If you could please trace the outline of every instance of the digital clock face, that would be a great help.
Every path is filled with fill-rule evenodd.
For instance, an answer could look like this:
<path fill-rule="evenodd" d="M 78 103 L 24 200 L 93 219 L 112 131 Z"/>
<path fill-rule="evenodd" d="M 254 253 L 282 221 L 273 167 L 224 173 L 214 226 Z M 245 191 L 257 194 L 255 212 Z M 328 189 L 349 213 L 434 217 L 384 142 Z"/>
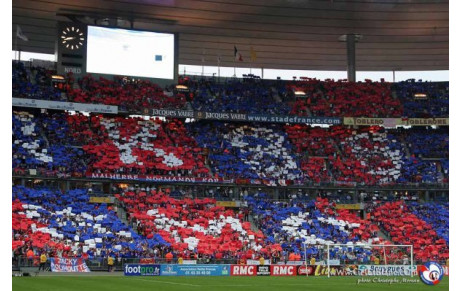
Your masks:
<path fill-rule="evenodd" d="M 80 49 L 83 45 L 85 37 L 84 32 L 80 30 L 80 29 L 73 26 L 69 26 L 62 30 L 60 38 L 63 45 L 68 49 L 72 50 L 76 50 Z"/>

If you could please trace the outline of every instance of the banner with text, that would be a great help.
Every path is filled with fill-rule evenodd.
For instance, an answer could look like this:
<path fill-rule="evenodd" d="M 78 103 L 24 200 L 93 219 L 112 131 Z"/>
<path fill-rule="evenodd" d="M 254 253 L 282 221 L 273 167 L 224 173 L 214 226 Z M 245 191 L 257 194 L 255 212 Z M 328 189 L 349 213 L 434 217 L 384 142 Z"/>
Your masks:
<path fill-rule="evenodd" d="M 449 124 L 449 118 L 410 118 L 406 120 L 406 125 L 413 126 L 428 126 L 432 125 L 443 126 L 448 126 Z"/>
<path fill-rule="evenodd" d="M 161 276 L 230 276 L 230 265 L 161 265 Z"/>
<path fill-rule="evenodd" d="M 51 266 L 51 271 L 54 272 L 90 272 L 90 270 L 87 266 L 84 259 L 80 258 L 50 258 Z"/>
<path fill-rule="evenodd" d="M 226 184 L 235 182 L 231 179 L 213 178 L 189 177 L 163 176 L 155 175 L 135 175 L 113 174 L 91 173 L 87 173 L 86 176 L 87 178 L 98 179 L 121 180 L 143 181 L 150 182 L 155 182 L 174 183 L 178 182 L 193 183 L 224 183 Z"/>
<path fill-rule="evenodd" d="M 116 114 L 118 113 L 118 106 L 98 104 L 75 103 L 71 102 L 52 101 L 21 98 L 17 98 L 13 97 L 12 104 L 14 106 L 22 107 L 39 108 L 58 110 L 80 111 L 89 112 Z"/>
<path fill-rule="evenodd" d="M 123 267 L 124 271 L 124 275 L 127 276 L 160 276 L 160 265 L 146 264 L 127 264 Z"/>
<path fill-rule="evenodd" d="M 408 126 L 428 126 L 432 125 L 445 126 L 449 126 L 449 118 L 377 118 L 355 117 L 343 117 L 343 125 L 366 126 L 372 126 L 376 125 L 385 127 Z"/>
<path fill-rule="evenodd" d="M 92 203 L 105 203 L 109 204 L 114 203 L 114 201 L 113 197 L 97 197 L 93 196 L 89 198 L 89 202 Z"/>
<path fill-rule="evenodd" d="M 293 265 L 271 265 L 270 267 L 271 275 L 274 276 L 296 276 L 297 274 L 297 267 L 299 266 Z"/>
<path fill-rule="evenodd" d="M 279 123 L 309 124 L 326 124 L 337 125 L 342 124 L 342 118 L 338 117 L 309 117 L 289 115 L 279 116 L 281 115 L 252 114 L 222 112 L 210 112 L 185 110 L 152 109 L 150 114 L 154 116 L 185 118 L 190 118 L 211 120 L 234 121 L 260 122 Z"/>
<path fill-rule="evenodd" d="M 216 201 L 216 206 L 229 207 L 241 207 L 242 205 L 241 201 Z"/>
<path fill-rule="evenodd" d="M 379 276 L 381 275 L 386 276 L 411 276 L 411 274 L 417 274 L 417 266 L 413 266 L 405 265 L 358 265 L 358 276 Z"/>
<path fill-rule="evenodd" d="M 234 180 L 234 179 L 213 178 L 191 177 L 166 176 L 154 175 L 136 175 L 114 174 L 94 173 L 86 173 L 86 178 L 97 179 L 119 180 L 142 181 L 149 182 L 172 183 L 213 183 L 230 184 L 235 183 L 240 184 L 261 185 L 263 184 L 267 186 L 287 186 L 292 184 L 292 181 L 282 180 L 271 180 L 247 179 L 246 183 L 240 183 L 241 179 Z M 233 207 L 239 207 L 238 205 Z"/>
<path fill-rule="evenodd" d="M 336 204 L 336 209 L 343 209 L 354 210 L 358 210 L 363 209 L 362 205 L 358 203 L 356 204 Z"/>
<path fill-rule="evenodd" d="M 230 270 L 231 276 L 255 276 L 257 273 L 257 265 L 231 265 L 231 269 Z"/>

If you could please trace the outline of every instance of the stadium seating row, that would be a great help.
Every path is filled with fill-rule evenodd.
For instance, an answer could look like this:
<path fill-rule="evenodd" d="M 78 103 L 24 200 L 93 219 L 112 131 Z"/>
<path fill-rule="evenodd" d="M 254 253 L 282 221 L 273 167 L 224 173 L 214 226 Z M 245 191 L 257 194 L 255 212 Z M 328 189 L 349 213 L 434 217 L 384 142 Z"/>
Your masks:
<path fill-rule="evenodd" d="M 233 124 L 218 122 L 194 122 L 186 124 L 182 121 L 173 119 L 164 121 L 134 117 L 113 117 L 98 115 L 88 116 L 59 113 L 33 113 L 21 111 L 13 113 L 13 169 L 16 174 L 28 174 L 28 169 L 37 169 L 39 175 L 56 176 L 60 174 L 66 176 L 80 176 L 92 173 L 146 175 L 166 175 L 184 177 L 218 177 L 226 179 L 243 179 L 275 182 L 282 185 L 289 183 L 332 182 L 344 184 L 363 183 L 367 185 L 382 185 L 417 182 L 436 183 L 448 181 L 448 134 L 443 130 L 432 130 L 421 133 L 419 129 L 399 130 L 386 130 L 380 127 L 362 127 L 355 129 L 343 126 L 334 126 L 327 128 L 314 128 L 303 125 L 276 125 L 258 126 L 248 123 Z M 428 140 L 436 139 L 428 146 L 422 147 Z"/>
<path fill-rule="evenodd" d="M 58 190 L 44 189 L 33 189 L 15 185 L 13 189 L 13 220 L 12 224 L 13 230 L 13 250 L 21 249 L 26 250 L 30 248 L 43 251 L 45 250 L 56 256 L 62 257 L 83 256 L 90 258 L 100 256 L 104 257 L 110 253 L 122 257 L 150 256 L 148 248 L 155 248 L 156 246 L 167 247 L 168 245 L 161 237 L 145 238 L 139 235 L 121 221 L 113 210 L 105 204 L 99 204 L 89 203 L 89 197 L 86 189 L 77 189 L 62 193 Z"/>
<path fill-rule="evenodd" d="M 202 199 L 193 199 L 189 198 L 175 199 L 160 190 L 153 189 L 149 191 L 140 191 L 134 192 L 127 190 L 115 196 L 122 202 L 132 221 L 136 223 L 140 232 L 148 238 L 151 238 L 158 234 L 171 245 L 175 252 L 187 256 L 191 253 L 197 254 L 210 255 L 217 259 L 237 254 L 244 257 L 252 258 L 252 253 L 266 253 L 270 250 L 279 248 L 279 246 L 268 246 L 264 244 L 264 235 L 260 232 L 252 231 L 249 223 L 236 215 L 233 210 L 227 210 L 223 207 L 217 206 L 215 199 L 206 198 Z"/>
<path fill-rule="evenodd" d="M 118 77 L 110 80 L 101 77 L 97 79 L 88 74 L 77 81 L 71 74 L 67 76 L 67 83 L 55 87 L 51 86 L 52 71 L 41 68 L 25 66 L 23 63 L 13 62 L 13 96 L 27 98 L 113 105 L 118 105 L 122 111 L 143 112 L 145 108 L 185 109 L 190 108 L 201 111 L 284 115 L 289 113 L 302 116 L 351 117 L 448 117 L 448 101 L 449 87 L 447 82 L 434 83 L 411 80 L 392 84 L 385 82 L 373 82 L 369 81 L 353 83 L 342 80 L 329 80 L 323 81 L 307 78 L 294 82 L 258 80 L 232 80 L 225 83 L 219 83 L 212 79 L 179 81 L 188 86 L 190 92 L 182 93 L 171 87 L 164 89 L 151 82 Z M 422 99 L 413 98 L 416 93 L 425 93 L 427 97 Z M 298 96 L 294 92 L 304 92 Z"/>
<path fill-rule="evenodd" d="M 308 258 L 325 259 L 324 243 L 341 243 L 347 246 L 331 249 L 330 256 L 343 262 L 370 263 L 376 256 L 390 264 L 401 264 L 408 253 L 402 249 L 395 250 L 368 246 L 379 244 L 392 244 L 377 233 L 381 230 L 387 233 L 394 243 L 414 245 L 414 258 L 418 261 L 434 260 L 443 261 L 448 258 L 448 204 L 423 204 L 399 201 L 380 204 L 371 212 L 371 220 L 365 220 L 348 210 L 337 209 L 336 203 L 325 198 L 309 199 L 294 199 L 282 202 L 270 200 L 266 194 L 260 193 L 245 197 L 257 231 L 242 213 L 216 206 L 216 201 L 210 198 L 194 199 L 187 197 L 176 199 L 169 195 L 169 189 L 164 190 L 153 188 L 127 188 L 115 196 L 128 213 L 128 220 L 134 229 L 122 222 L 114 211 L 113 207 L 98 203 L 91 203 L 86 189 L 77 189 L 66 192 L 43 188 L 38 190 L 17 185 L 13 188 L 12 207 L 13 250 L 20 255 L 31 249 L 38 253 L 45 251 L 56 257 L 104 257 L 109 254 L 120 257 L 149 257 L 162 258 L 167 253 L 186 258 L 204 256 L 218 260 L 226 258 L 239 259 L 253 259 L 262 256 L 266 258 L 275 257 L 287 260 L 303 260 L 306 252 Z"/>
<path fill-rule="evenodd" d="M 407 205 L 401 201 L 387 202 L 375 208 L 371 215 L 375 223 L 379 224 L 382 229 L 389 235 L 395 244 L 414 245 L 414 256 L 416 260 L 425 261 L 441 261 L 449 258 L 448 244 L 448 240 L 438 235 L 437 230 L 442 234 L 446 232 L 445 217 L 432 219 L 429 223 L 422 218 L 429 219 L 429 214 L 431 210 L 423 211 L 423 206 L 418 209 L 416 205 L 413 209 L 416 210 L 415 214 L 410 211 L 412 204 Z M 443 214 L 449 213 L 444 209 Z"/>

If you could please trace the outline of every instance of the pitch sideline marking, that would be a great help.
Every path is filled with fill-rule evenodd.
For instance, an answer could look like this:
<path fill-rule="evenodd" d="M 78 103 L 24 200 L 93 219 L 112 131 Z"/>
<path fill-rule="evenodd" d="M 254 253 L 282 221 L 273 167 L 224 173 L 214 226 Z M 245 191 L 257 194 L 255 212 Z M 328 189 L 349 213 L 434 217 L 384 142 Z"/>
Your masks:
<path fill-rule="evenodd" d="M 186 283 L 181 283 L 168 281 L 158 280 L 149 280 L 137 278 L 133 278 L 134 280 L 150 282 L 162 283 L 176 285 L 190 286 L 197 287 L 202 287 L 203 285 L 190 284 Z"/>

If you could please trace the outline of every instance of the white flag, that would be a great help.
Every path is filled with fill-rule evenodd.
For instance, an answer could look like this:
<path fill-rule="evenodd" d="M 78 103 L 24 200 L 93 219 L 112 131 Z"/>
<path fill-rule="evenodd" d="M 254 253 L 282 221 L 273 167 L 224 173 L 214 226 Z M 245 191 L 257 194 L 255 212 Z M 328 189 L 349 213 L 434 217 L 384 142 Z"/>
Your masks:
<path fill-rule="evenodd" d="M 28 39 L 26 35 L 24 35 L 19 25 L 17 25 L 16 37 L 17 37 L 24 41 L 28 41 Z"/>

